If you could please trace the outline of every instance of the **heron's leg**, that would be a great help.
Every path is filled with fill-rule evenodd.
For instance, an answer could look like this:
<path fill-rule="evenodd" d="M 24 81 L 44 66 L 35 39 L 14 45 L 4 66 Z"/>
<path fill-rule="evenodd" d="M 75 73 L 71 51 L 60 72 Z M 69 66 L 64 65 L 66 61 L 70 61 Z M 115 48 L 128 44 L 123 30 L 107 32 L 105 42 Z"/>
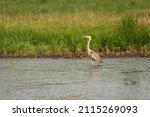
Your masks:
<path fill-rule="evenodd" d="M 92 61 L 92 66 L 94 63 L 94 61 Z"/>
<path fill-rule="evenodd" d="M 100 65 L 100 62 L 99 61 L 95 61 L 98 66 Z"/>

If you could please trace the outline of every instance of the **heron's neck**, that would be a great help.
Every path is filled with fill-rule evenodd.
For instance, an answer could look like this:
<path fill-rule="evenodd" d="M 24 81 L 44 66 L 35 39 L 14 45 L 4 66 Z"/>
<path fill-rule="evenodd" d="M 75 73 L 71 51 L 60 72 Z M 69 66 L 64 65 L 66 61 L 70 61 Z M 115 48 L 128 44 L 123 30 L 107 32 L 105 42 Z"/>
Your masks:
<path fill-rule="evenodd" d="M 89 38 L 87 45 L 87 50 L 90 50 L 90 44 L 91 38 Z"/>

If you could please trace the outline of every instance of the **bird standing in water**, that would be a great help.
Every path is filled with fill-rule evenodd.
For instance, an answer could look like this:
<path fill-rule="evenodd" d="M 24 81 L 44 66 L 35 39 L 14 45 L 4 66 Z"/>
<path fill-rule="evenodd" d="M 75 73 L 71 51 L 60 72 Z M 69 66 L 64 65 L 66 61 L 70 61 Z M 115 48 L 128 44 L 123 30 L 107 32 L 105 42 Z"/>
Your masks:
<path fill-rule="evenodd" d="M 87 39 L 88 39 L 87 46 L 87 48 L 88 56 L 99 65 L 100 65 L 100 64 L 102 61 L 100 56 L 94 51 L 90 49 L 90 46 L 91 36 L 82 36 Z"/>

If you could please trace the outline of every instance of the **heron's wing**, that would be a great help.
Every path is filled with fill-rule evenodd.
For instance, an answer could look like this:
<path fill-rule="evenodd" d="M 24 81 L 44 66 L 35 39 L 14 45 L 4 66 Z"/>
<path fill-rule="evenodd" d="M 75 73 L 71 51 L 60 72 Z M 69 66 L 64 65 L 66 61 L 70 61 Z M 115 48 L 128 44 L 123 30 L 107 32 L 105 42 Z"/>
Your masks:
<path fill-rule="evenodd" d="M 96 61 L 101 61 L 101 59 L 99 55 L 94 51 L 91 51 L 89 57 L 90 55 L 90 58 Z"/>

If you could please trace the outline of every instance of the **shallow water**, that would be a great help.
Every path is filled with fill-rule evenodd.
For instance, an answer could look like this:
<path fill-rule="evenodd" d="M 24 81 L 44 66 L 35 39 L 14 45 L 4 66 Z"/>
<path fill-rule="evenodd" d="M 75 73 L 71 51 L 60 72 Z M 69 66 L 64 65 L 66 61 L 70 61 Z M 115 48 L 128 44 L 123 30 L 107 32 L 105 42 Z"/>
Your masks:
<path fill-rule="evenodd" d="M 37 59 L 26 59 L 0 58 L 0 99 L 132 99 L 150 99 L 150 58 L 121 58 L 103 59 L 103 63 L 99 66 L 91 64 L 93 63 L 88 59 L 43 59 L 45 58 Z"/>

